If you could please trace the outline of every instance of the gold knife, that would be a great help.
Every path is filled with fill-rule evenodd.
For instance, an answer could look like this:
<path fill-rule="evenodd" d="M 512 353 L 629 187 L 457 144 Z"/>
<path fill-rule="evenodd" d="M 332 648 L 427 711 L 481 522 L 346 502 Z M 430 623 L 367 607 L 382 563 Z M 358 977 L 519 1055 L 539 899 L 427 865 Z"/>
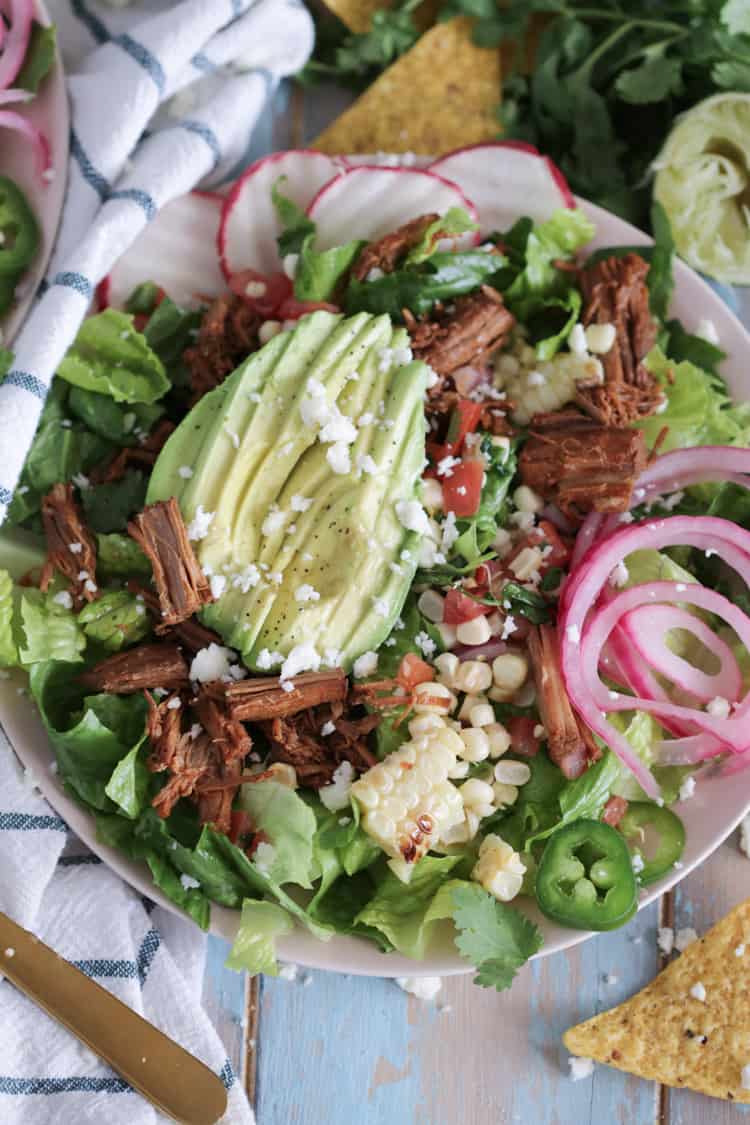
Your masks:
<path fill-rule="evenodd" d="M 0 972 L 36 1003 L 67 1028 L 104 1060 L 162 1112 L 183 1125 L 214 1125 L 226 1111 L 227 1093 L 222 1081 L 209 1068 L 26 930 L 0 911 Z"/>

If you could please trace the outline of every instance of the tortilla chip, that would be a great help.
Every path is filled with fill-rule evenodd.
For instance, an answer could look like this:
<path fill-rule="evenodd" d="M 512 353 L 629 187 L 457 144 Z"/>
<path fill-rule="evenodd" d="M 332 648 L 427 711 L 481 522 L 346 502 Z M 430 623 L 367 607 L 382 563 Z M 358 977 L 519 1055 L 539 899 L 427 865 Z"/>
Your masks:
<path fill-rule="evenodd" d="M 326 7 L 332 11 L 351 31 L 358 33 L 366 32 L 370 27 L 372 17 L 375 12 L 383 8 L 388 8 L 392 6 L 392 0 L 326 0 Z M 436 5 L 429 0 L 425 0 L 414 13 L 415 23 L 421 29 L 428 27 L 434 20 Z"/>
<path fill-rule="evenodd" d="M 501 95 L 500 51 L 477 47 L 471 41 L 471 21 L 463 16 L 437 25 L 424 34 L 413 48 L 383 73 L 358 100 L 314 141 L 312 147 L 329 154 L 399 152 L 439 155 L 450 150 L 496 138 L 499 132 L 497 110 Z"/>
<path fill-rule="evenodd" d="M 566 1031 L 563 1043 L 572 1052 L 671 1087 L 686 1088 L 718 1098 L 750 1104 L 750 1090 L 741 1087 L 741 1070 L 750 1063 L 750 899 L 737 907 L 702 938 L 692 944 L 649 985 L 626 1002 Z M 701 983 L 706 991 L 704 1003 L 689 994 L 692 987 Z"/>

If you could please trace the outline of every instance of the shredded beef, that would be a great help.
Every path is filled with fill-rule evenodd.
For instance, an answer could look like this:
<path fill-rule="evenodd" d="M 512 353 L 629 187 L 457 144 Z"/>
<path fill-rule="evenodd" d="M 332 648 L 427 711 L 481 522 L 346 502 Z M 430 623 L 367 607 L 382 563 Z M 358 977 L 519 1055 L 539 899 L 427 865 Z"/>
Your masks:
<path fill-rule="evenodd" d="M 646 281 L 649 265 L 639 254 L 630 253 L 621 258 L 611 257 L 581 271 L 580 278 L 584 299 L 583 324 L 613 324 L 616 332 L 615 344 L 602 358 L 605 378 L 602 384 L 579 387 L 576 397 L 577 404 L 602 425 L 622 427 L 654 413 L 663 400 L 663 394 L 657 382 L 642 362 L 656 341 L 657 326 L 649 310 L 649 296 Z"/>
<path fill-rule="evenodd" d="M 530 436 L 519 457 L 519 469 L 524 483 L 545 498 L 554 502 L 570 519 L 579 520 L 587 511 L 608 512 L 624 512 L 630 507 L 634 483 L 647 465 L 648 455 L 644 437 L 640 431 L 627 428 L 611 428 L 597 425 L 595 421 L 568 409 L 555 414 L 539 415 L 532 419 Z"/>
<path fill-rule="evenodd" d="M 157 633 L 188 619 L 200 608 L 213 600 L 209 584 L 196 558 L 176 499 L 172 497 L 167 501 L 160 501 L 147 507 L 128 524 L 128 532 L 150 560 L 161 611 L 162 622 L 155 627 Z"/>
<path fill-rule="evenodd" d="M 252 750 L 252 739 L 240 720 L 233 716 L 229 711 L 224 683 L 205 684 L 191 704 L 193 713 L 220 751 L 225 762 L 241 761 Z"/>
<path fill-rule="evenodd" d="M 231 830 L 232 816 L 232 804 L 239 785 L 242 771 L 242 760 L 226 761 L 214 752 L 211 769 L 197 785 L 198 813 L 201 824 L 212 824 L 216 831 L 228 835 Z M 207 790 L 212 781 L 219 783 L 223 787 Z M 201 791 L 204 784 L 208 787 L 206 791 Z"/>
<path fill-rule="evenodd" d="M 348 690 L 347 678 L 342 669 L 334 669 L 328 672 L 311 672 L 300 674 L 289 681 L 293 686 L 292 690 L 286 691 L 277 677 L 252 678 L 228 684 L 225 692 L 227 704 L 233 718 L 247 722 L 275 719 L 293 715 L 320 704 L 344 700 Z"/>
<path fill-rule="evenodd" d="M 79 609 L 83 601 L 91 602 L 100 595 L 96 585 L 96 549 L 95 540 L 85 523 L 81 512 L 74 498 L 72 484 L 57 483 L 42 500 L 41 511 L 47 546 L 47 557 L 40 579 L 40 588 L 46 591 L 51 581 L 54 571 L 58 570 L 70 583 L 69 589 L 75 608 Z"/>
<path fill-rule="evenodd" d="M 82 674 L 78 679 L 84 686 L 95 692 L 109 692 L 115 694 L 129 694 L 154 688 L 175 689 L 187 687 L 189 681 L 188 666 L 180 650 L 175 644 L 158 643 L 140 645 L 109 657 Z"/>
<path fill-rule="evenodd" d="M 602 812 L 601 819 L 604 823 L 608 824 L 613 827 L 617 827 L 628 809 L 628 801 L 620 796 L 614 795 L 609 797 Z"/>
<path fill-rule="evenodd" d="M 190 373 L 193 403 L 219 384 L 252 352 L 259 347 L 258 332 L 263 318 L 245 301 L 231 293 L 226 293 L 213 301 L 204 315 L 195 345 L 184 352 L 184 361 Z"/>
<path fill-rule="evenodd" d="M 170 639 L 182 645 L 192 653 L 196 653 L 212 644 L 222 645 L 223 641 L 219 634 L 203 625 L 193 617 L 169 627 L 162 625 L 158 632 L 166 639 Z M 147 609 L 152 616 L 161 622 L 161 610 L 158 596 L 152 591 L 144 587 L 136 581 L 132 580 L 127 582 L 127 587 L 130 592 L 142 598 Z"/>
<path fill-rule="evenodd" d="M 365 771 L 377 762 L 367 746 L 367 735 L 379 725 L 379 715 L 356 717 L 341 700 L 330 704 L 307 709 L 299 714 L 267 720 L 260 724 L 271 746 L 271 759 L 292 765 L 301 784 L 317 789 L 329 783 L 341 762 L 347 760 L 359 771 Z M 325 736 L 320 733 L 327 723 L 335 724 L 335 731 Z"/>
<path fill-rule="evenodd" d="M 478 292 L 457 298 L 453 304 L 437 311 L 436 319 L 418 321 L 405 309 L 404 316 L 410 335 L 414 355 L 428 364 L 439 377 L 444 377 L 464 366 L 483 363 L 504 344 L 515 321 L 514 317 L 504 305 L 502 295 L 488 285 L 482 285 Z"/>
<path fill-rule="evenodd" d="M 173 423 L 163 418 L 140 445 L 122 448 L 108 464 L 101 469 L 95 469 L 90 476 L 95 483 L 107 483 L 120 480 L 129 468 L 149 468 L 154 465 L 157 457 L 175 427 Z"/>
<path fill-rule="evenodd" d="M 547 737 L 550 757 L 568 779 L 579 777 L 587 767 L 590 758 L 597 756 L 596 745 L 590 732 L 574 713 L 565 689 L 560 666 L 560 649 L 556 626 L 542 625 L 530 630 L 527 642 L 535 680 L 538 706 Z"/>
<path fill-rule="evenodd" d="M 441 217 L 436 213 L 429 213 L 412 220 L 395 231 L 364 247 L 352 268 L 351 275 L 354 280 L 364 281 L 371 270 L 375 268 L 379 269 L 384 273 L 391 273 L 411 249 L 419 243 L 429 226 Z M 435 236 L 436 241 L 440 236 L 439 231 Z"/>

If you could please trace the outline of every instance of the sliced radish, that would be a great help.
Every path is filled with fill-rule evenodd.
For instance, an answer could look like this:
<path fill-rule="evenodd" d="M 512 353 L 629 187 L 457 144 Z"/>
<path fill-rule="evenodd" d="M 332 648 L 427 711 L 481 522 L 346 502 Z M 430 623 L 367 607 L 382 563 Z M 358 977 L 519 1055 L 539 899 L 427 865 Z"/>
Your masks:
<path fill-rule="evenodd" d="M 443 214 L 452 207 L 464 208 L 476 221 L 476 208 L 456 184 L 428 170 L 385 167 L 368 165 L 351 168 L 341 173 L 323 187 L 307 209 L 308 216 L 317 224 L 316 245 L 323 250 L 356 238 L 374 240 L 390 233 L 400 226 L 421 215 L 432 212 Z M 459 245 L 476 244 L 479 235 L 472 233 L 455 240 Z"/>
<path fill-rule="evenodd" d="M 430 170 L 453 181 L 474 200 L 479 212 L 479 219 L 483 233 L 509 228 L 522 214 L 540 222 L 547 219 L 560 207 L 575 207 L 574 198 L 562 174 L 551 161 L 525 142 L 510 141 L 476 145 L 454 151 L 430 165 Z"/>
<path fill-rule="evenodd" d="M 277 271 L 280 267 L 276 238 L 280 231 L 272 199 L 272 188 L 281 176 L 286 178 L 281 188 L 282 193 L 304 210 L 322 186 L 342 172 L 344 161 L 319 153 L 305 150 L 293 150 L 264 157 L 251 166 L 237 181 L 224 202 L 218 239 L 219 256 L 225 278 L 249 268 L 267 273 Z"/>
<path fill-rule="evenodd" d="M 136 286 L 150 280 L 159 286 L 177 303 L 190 307 L 202 302 L 203 298 L 216 296 L 227 288 L 220 270 L 216 250 L 216 241 L 223 199 L 211 193 L 193 192 L 180 197 L 164 206 L 115 265 L 98 290 L 98 301 L 121 308 Z"/>

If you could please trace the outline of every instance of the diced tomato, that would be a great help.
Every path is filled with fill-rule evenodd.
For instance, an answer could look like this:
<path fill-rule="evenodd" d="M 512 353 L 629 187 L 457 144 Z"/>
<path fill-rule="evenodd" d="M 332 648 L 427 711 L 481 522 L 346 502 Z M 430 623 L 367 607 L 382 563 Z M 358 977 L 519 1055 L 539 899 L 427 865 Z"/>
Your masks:
<path fill-rule="evenodd" d="M 407 691 L 413 690 L 417 685 L 435 679 L 435 674 L 433 668 L 414 653 L 406 653 L 401 662 L 396 678 L 399 684 Z"/>
<path fill-rule="evenodd" d="M 292 297 L 292 282 L 284 273 L 264 274 L 252 269 L 246 269 L 232 276 L 230 280 L 230 289 L 261 316 L 267 318 L 274 316 L 283 319 L 279 311 L 286 301 Z"/>
<path fill-rule="evenodd" d="M 443 499 L 445 511 L 453 511 L 457 517 L 468 517 L 474 515 L 478 509 L 480 501 L 484 477 L 484 464 L 478 460 L 464 460 L 452 467 L 451 475 L 443 478 Z"/>
<path fill-rule="evenodd" d="M 451 416 L 447 438 L 447 442 L 453 455 L 457 455 L 463 447 L 466 436 L 476 430 L 484 408 L 483 404 L 469 399 L 459 399 Z"/>
<path fill-rule="evenodd" d="M 528 757 L 535 757 L 540 748 L 540 738 L 534 735 L 534 731 L 538 724 L 535 719 L 523 716 L 513 716 L 505 724 L 511 738 L 511 747 L 514 753 Z"/>
<path fill-rule="evenodd" d="M 290 296 L 276 309 L 276 317 L 281 320 L 296 320 L 313 312 L 321 310 L 336 313 L 340 311 L 337 305 L 326 302 L 300 301 Z"/>
<path fill-rule="evenodd" d="M 455 588 L 450 588 L 447 592 L 444 604 L 444 624 L 457 625 L 467 622 L 490 612 L 490 607 L 485 605 Z"/>
<path fill-rule="evenodd" d="M 628 810 L 628 801 L 623 797 L 616 795 L 611 795 L 607 801 L 601 815 L 601 820 L 605 823 L 613 827 L 617 827 L 620 821 Z"/>

